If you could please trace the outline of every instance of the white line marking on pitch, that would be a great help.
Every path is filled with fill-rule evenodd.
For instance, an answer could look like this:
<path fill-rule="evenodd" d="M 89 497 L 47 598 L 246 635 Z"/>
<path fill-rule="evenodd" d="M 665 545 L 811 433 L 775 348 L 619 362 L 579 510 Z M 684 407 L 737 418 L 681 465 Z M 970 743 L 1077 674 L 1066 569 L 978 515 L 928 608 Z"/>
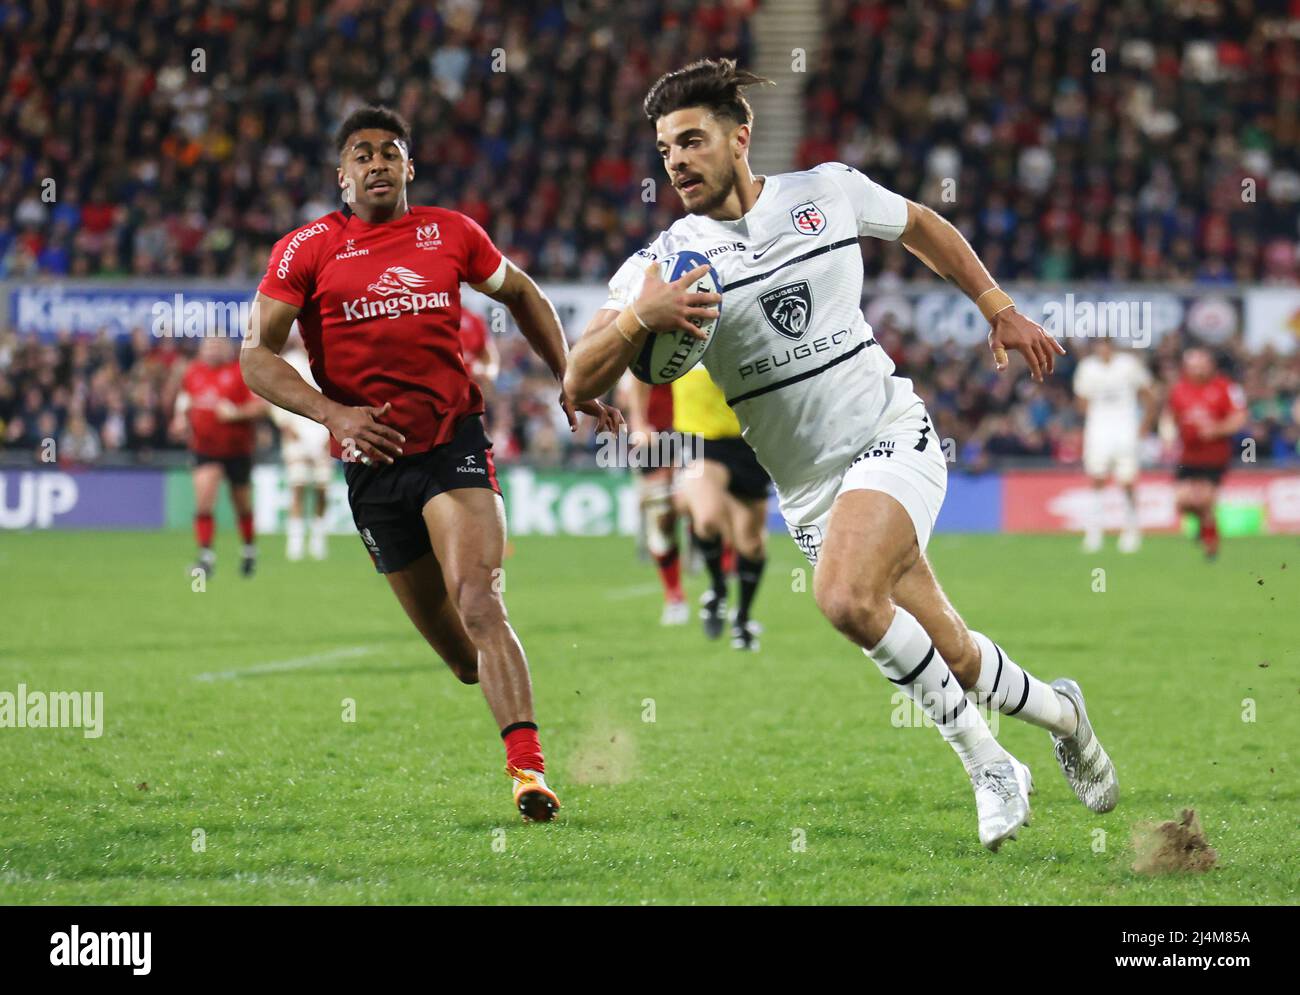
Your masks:
<path fill-rule="evenodd" d="M 209 681 L 235 679 L 246 676 L 287 671 L 306 668 L 343 659 L 348 659 L 372 654 L 375 650 L 369 647 L 357 647 L 344 648 L 306 656 L 256 665 L 242 669 L 202 673 L 195 676 L 194 680 Z"/>
<path fill-rule="evenodd" d="M 606 599 L 611 600 L 620 600 L 636 598 L 660 591 L 660 585 L 656 583 L 650 583 L 614 589 L 606 592 Z"/>

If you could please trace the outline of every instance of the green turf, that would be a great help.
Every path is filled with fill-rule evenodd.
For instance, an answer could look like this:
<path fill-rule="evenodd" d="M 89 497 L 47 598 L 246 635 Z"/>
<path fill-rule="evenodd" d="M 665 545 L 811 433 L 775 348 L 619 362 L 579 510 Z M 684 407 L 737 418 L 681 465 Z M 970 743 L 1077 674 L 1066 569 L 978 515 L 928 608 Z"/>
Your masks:
<path fill-rule="evenodd" d="M 1300 549 L 1290 537 L 1227 542 L 1220 563 L 1207 566 L 1184 539 L 1152 538 L 1138 556 L 1083 556 L 1072 538 L 936 536 L 930 553 L 956 607 L 1040 676 L 1074 675 L 1088 693 L 1094 723 L 1117 763 L 1123 786 L 1119 810 L 1097 817 L 1076 803 L 1054 765 L 1046 732 L 1003 719 L 1000 740 L 1036 771 L 1034 824 L 996 856 L 979 847 L 970 788 L 956 759 L 933 729 L 891 726 L 890 687 L 864 657 L 829 629 L 793 572 L 804 564 L 786 538 L 777 536 L 757 615 L 767 625 L 761 655 L 742 655 L 689 630 L 660 630 L 654 576 L 623 539 L 520 539 L 506 565 L 507 602 L 532 664 L 549 770 L 566 806 L 557 825 L 522 825 L 512 810 L 500 743 L 478 690 L 459 685 L 416 637 L 354 539 L 336 539 L 328 563 L 285 563 L 278 540 L 268 540 L 260 575 L 250 583 L 235 575 L 232 537 L 220 536 L 223 561 L 206 594 L 190 592 L 187 535 L 55 533 L 0 536 L 0 689 L 103 690 L 105 735 L 88 740 L 77 730 L 0 729 L 0 903 L 850 903 L 1276 903 L 1297 901 L 1298 746 Z M 1210 874 L 1148 878 L 1131 871 L 1133 825 L 1173 816 L 1195 806 L 1221 861 Z M 308 665 L 199 680 L 198 676 L 308 659 Z M 1256 722 L 1243 722 L 1243 698 L 1255 701 Z M 1104 593 L 1094 592 L 1094 567 L 1106 570 Z M 347 698 L 355 700 L 356 722 L 341 720 Z M 206 833 L 206 849 L 195 853 L 194 830 Z"/>

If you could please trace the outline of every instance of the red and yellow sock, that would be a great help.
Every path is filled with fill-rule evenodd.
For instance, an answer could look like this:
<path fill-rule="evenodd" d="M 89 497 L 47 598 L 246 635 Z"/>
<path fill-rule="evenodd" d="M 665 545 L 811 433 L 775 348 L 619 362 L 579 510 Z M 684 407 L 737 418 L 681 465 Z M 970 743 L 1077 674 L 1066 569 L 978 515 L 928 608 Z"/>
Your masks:
<path fill-rule="evenodd" d="M 209 549 L 212 545 L 215 527 L 213 516 L 209 514 L 197 513 L 194 518 L 194 527 L 196 539 L 199 546 L 204 549 Z"/>
<path fill-rule="evenodd" d="M 512 770 L 517 769 L 530 770 L 544 774 L 544 757 L 541 747 L 536 723 L 524 721 L 513 723 L 501 731 L 501 736 L 505 744 L 508 768 Z"/>

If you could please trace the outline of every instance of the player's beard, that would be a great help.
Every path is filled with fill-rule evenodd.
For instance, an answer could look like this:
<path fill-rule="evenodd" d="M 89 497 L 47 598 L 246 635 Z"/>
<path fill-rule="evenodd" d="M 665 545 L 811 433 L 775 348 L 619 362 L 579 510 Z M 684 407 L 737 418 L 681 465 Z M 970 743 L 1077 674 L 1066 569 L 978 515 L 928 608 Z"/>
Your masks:
<path fill-rule="evenodd" d="M 737 178 L 734 166 L 721 179 L 715 192 L 707 198 L 688 208 L 688 213 L 695 215 L 707 215 L 722 205 L 736 188 Z"/>

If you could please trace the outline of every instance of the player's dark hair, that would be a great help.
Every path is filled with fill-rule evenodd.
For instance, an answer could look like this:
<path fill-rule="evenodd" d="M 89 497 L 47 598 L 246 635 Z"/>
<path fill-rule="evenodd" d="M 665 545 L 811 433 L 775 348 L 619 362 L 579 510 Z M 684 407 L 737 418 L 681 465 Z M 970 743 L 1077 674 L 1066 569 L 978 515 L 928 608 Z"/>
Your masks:
<path fill-rule="evenodd" d="M 734 59 L 704 59 L 663 75 L 650 88 L 642 105 L 648 118 L 653 121 L 676 110 L 688 107 L 706 107 L 716 115 L 723 115 L 740 124 L 750 124 L 753 116 L 752 109 L 742 91 L 743 87 L 774 82 L 747 70 L 738 69 Z"/>
<path fill-rule="evenodd" d="M 409 126 L 401 115 L 387 107 L 376 105 L 357 109 L 342 122 L 336 134 L 336 149 L 341 156 L 348 138 L 357 131 L 367 129 L 381 129 L 394 133 L 405 144 L 409 146 Z"/>

